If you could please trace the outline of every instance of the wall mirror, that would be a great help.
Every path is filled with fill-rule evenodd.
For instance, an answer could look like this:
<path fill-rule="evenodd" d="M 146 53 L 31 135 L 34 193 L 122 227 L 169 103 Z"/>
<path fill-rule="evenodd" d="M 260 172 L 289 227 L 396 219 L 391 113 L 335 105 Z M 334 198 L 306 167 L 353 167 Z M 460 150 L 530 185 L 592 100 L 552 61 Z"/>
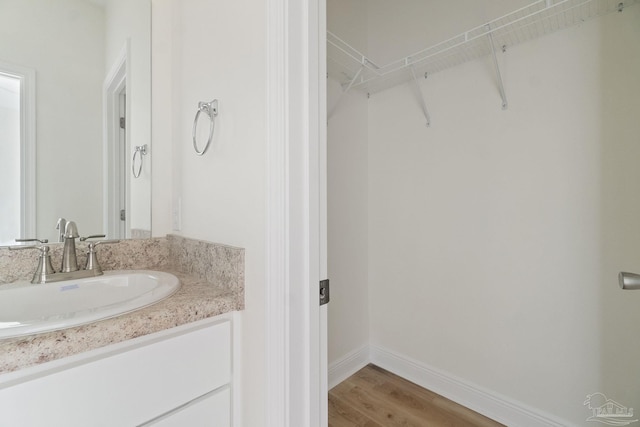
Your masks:
<path fill-rule="evenodd" d="M 104 234 L 109 238 L 150 237 L 151 119 L 150 49 L 151 39 L 151 0 L 0 0 L 0 204 L 0 245 L 12 244 L 15 238 L 37 238 L 58 242 L 61 234 L 56 228 L 59 217 L 76 223 L 81 235 Z"/>

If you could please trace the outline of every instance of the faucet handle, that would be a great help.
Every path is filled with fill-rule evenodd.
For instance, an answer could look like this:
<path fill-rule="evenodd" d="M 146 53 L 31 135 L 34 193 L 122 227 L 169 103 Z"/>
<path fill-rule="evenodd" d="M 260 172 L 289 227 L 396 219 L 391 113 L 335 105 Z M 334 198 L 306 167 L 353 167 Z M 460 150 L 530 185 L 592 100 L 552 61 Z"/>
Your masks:
<path fill-rule="evenodd" d="M 102 270 L 97 258 L 97 254 L 95 249 L 97 245 L 102 244 L 106 244 L 119 243 L 121 240 L 100 240 L 102 241 L 90 242 L 88 245 L 87 259 L 85 267 L 85 270 L 89 270 L 97 272 L 98 274 L 102 274 Z M 91 237 L 105 237 L 103 236 L 90 236 L 83 239 L 85 240 Z"/>
<path fill-rule="evenodd" d="M 15 239 L 15 242 L 21 243 L 26 242 L 38 242 L 42 244 L 46 244 L 48 243 L 48 239 L 42 239 L 42 240 L 34 238 L 29 238 L 31 239 Z"/>
<path fill-rule="evenodd" d="M 39 242 L 41 245 L 19 245 L 9 246 L 9 250 L 17 250 L 36 249 L 43 250 L 49 247 L 45 245 L 48 243 L 48 239 L 38 239 L 32 238 L 30 239 L 15 239 L 15 242 L 21 243 L 30 242 Z"/>
<path fill-rule="evenodd" d="M 88 245 L 90 249 L 95 247 L 100 244 L 109 244 L 120 243 L 121 240 L 117 239 L 112 239 L 108 240 L 102 240 L 94 242 L 90 242 Z"/>
<path fill-rule="evenodd" d="M 35 241 L 41 243 L 41 246 L 31 245 L 10 246 L 9 250 L 37 249 L 40 251 L 40 255 L 36 271 L 33 276 L 31 283 L 34 284 L 46 283 L 49 279 L 50 275 L 55 274 L 51 261 L 50 250 L 47 239 L 40 240 L 38 239 L 14 239 L 18 242 L 28 242 Z"/>
<path fill-rule="evenodd" d="M 98 234 L 100 235 L 92 235 L 84 237 L 80 237 L 79 240 L 81 241 L 85 241 L 89 239 L 98 238 L 104 238 L 107 236 L 103 234 Z"/>
<path fill-rule="evenodd" d="M 121 241 L 118 239 L 110 239 L 108 240 L 102 240 L 94 242 L 89 242 L 88 245 L 89 250 L 92 251 L 97 245 L 102 244 L 107 244 L 118 243 Z M 103 234 L 101 235 L 92 235 L 84 237 L 81 237 L 79 240 L 84 242 L 85 241 L 89 239 L 96 238 L 103 238 L 107 237 Z"/>

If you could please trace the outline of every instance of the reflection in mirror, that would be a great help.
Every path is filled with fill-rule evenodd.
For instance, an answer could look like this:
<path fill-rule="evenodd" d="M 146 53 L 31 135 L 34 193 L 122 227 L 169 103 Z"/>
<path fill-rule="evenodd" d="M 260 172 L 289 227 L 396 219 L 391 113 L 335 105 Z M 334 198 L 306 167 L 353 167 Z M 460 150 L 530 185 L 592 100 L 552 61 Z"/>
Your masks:
<path fill-rule="evenodd" d="M 150 237 L 150 157 L 152 150 L 150 139 L 151 106 L 150 101 L 150 0 L 1 0 L 0 28 L 0 166 L 3 184 L 0 193 L 0 245 L 12 243 L 15 238 L 36 238 L 58 241 L 57 220 L 63 218 L 76 222 L 81 235 L 106 234 L 108 238 Z M 135 148 L 147 144 L 145 159 L 138 177 L 134 177 L 132 164 Z M 33 141 L 34 150 L 29 150 L 29 138 Z M 139 158 L 134 172 L 138 175 Z"/>
<path fill-rule="evenodd" d="M 16 230 L 22 235 L 29 235 L 35 231 L 35 212 L 33 208 L 35 200 L 35 170 L 34 165 L 35 139 L 35 74 L 33 70 L 0 62 L 0 181 L 2 185 L 0 189 L 0 242 L 11 241 L 16 235 Z"/>
<path fill-rule="evenodd" d="M 4 218 L 0 223 L 0 241 L 7 241 L 14 237 L 11 233 L 21 229 L 22 223 L 20 216 L 20 210 L 9 209 L 9 206 L 20 206 L 20 182 L 14 179 L 21 175 L 20 166 L 20 102 L 21 82 L 19 77 L 9 74 L 7 70 L 0 66 L 0 110 L 0 141 L 4 141 L 0 146 L 0 180 L 3 184 L 0 188 L 0 197 L 3 201 L 0 205 L 0 218 Z"/>

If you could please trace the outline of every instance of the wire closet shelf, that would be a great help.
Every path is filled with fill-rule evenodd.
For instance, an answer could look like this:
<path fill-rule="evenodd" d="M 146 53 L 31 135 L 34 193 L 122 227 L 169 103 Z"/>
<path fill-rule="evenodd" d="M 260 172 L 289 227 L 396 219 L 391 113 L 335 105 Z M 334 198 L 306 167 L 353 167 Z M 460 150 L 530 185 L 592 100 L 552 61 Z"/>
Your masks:
<path fill-rule="evenodd" d="M 327 55 L 329 75 L 348 89 L 354 88 L 374 93 L 411 80 L 416 74 L 420 76 L 434 73 L 492 53 L 493 49 L 504 49 L 584 22 L 590 19 L 613 12 L 620 12 L 640 0 L 540 0 L 504 16 L 481 25 L 442 42 L 382 66 L 377 64 L 331 32 L 327 32 Z"/>

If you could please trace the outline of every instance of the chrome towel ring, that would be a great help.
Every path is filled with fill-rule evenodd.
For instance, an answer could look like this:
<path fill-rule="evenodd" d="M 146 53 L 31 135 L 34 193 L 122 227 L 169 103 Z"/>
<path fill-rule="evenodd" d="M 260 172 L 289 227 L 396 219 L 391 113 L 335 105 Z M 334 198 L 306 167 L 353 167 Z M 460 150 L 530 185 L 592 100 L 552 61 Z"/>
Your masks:
<path fill-rule="evenodd" d="M 198 156 L 202 156 L 208 149 L 213 137 L 214 133 L 214 124 L 215 118 L 218 113 L 218 100 L 214 99 L 213 101 L 209 102 L 199 102 L 192 129 L 193 145 L 195 151 Z M 202 112 L 206 113 L 210 120 L 209 135 L 206 144 L 201 152 L 198 148 L 198 145 L 196 139 L 196 133 L 198 121 L 199 117 Z"/>
<path fill-rule="evenodd" d="M 142 156 L 147 154 L 147 144 L 140 146 L 134 146 L 134 152 L 132 162 L 132 171 L 134 178 L 138 178 L 141 173 L 143 165 L 143 158 Z M 139 165 L 136 173 L 136 167 L 135 165 L 136 161 L 136 157 L 139 157 Z"/>

